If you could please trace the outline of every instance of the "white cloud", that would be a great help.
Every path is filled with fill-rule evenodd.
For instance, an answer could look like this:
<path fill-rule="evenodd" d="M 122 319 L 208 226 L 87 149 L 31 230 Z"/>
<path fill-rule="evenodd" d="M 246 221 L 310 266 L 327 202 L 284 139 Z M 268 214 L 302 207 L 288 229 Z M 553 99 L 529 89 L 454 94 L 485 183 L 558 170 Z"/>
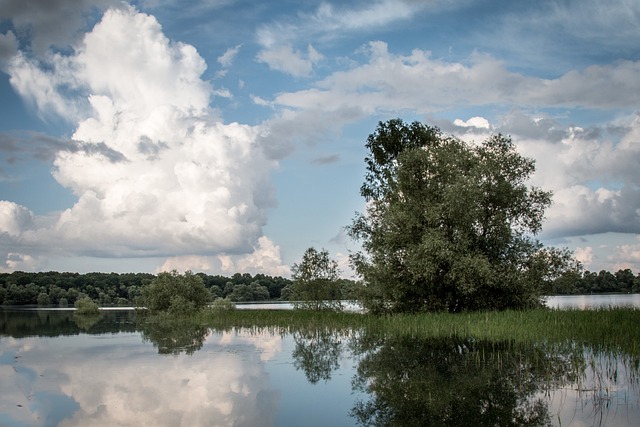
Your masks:
<path fill-rule="evenodd" d="M 287 108 L 328 110 L 347 107 L 361 109 L 368 114 L 404 111 L 413 111 L 424 114 L 458 106 L 518 105 L 522 106 L 607 108 L 636 106 L 640 101 L 640 62 L 627 61 L 609 65 L 593 66 L 581 71 L 572 71 L 556 79 L 543 79 L 509 71 L 502 62 L 488 55 L 474 54 L 470 59 L 470 64 L 433 59 L 430 52 L 415 48 L 410 55 L 395 55 L 389 52 L 387 44 L 380 41 L 368 43 L 365 50 L 369 61 L 344 71 L 335 72 L 326 78 L 315 83 L 315 88 L 280 94 L 275 99 L 276 103 Z"/>
<path fill-rule="evenodd" d="M 261 273 L 276 276 L 288 277 L 290 274 L 290 267 L 282 263 L 280 248 L 271 241 L 267 237 L 263 236 L 258 240 L 258 244 L 254 248 L 253 253 L 247 255 L 233 256 L 226 254 L 220 255 L 218 258 L 221 264 L 221 269 L 223 273 L 247 272 L 253 274 Z"/>
<path fill-rule="evenodd" d="M 582 263 L 586 270 L 590 268 L 588 267 L 592 264 L 594 257 L 593 248 L 589 246 L 584 247 L 577 247 L 574 251 L 574 255 L 575 259 Z"/>
<path fill-rule="evenodd" d="M 41 118 L 53 115 L 71 122 L 78 120 L 81 116 L 80 111 L 83 101 L 78 99 L 69 99 L 59 92 L 63 87 L 77 89 L 77 81 L 64 70 L 71 68 L 68 60 L 60 55 L 47 53 L 48 69 L 41 68 L 39 60 L 27 57 L 23 52 L 19 52 L 7 63 L 6 70 L 10 77 L 10 83 L 26 102 L 36 109 Z"/>
<path fill-rule="evenodd" d="M 466 121 L 459 119 L 455 119 L 453 123 L 454 125 L 465 128 L 491 129 L 491 126 L 486 118 L 480 117 L 474 116 L 476 117 L 472 117 Z"/>
<path fill-rule="evenodd" d="M 290 267 L 282 262 L 280 248 L 265 236 L 261 236 L 250 254 L 236 255 L 224 253 L 214 256 L 206 256 L 190 255 L 170 257 L 163 262 L 157 271 L 166 271 L 177 270 L 182 272 L 189 270 L 196 272 L 204 272 L 210 274 L 225 274 L 229 275 L 237 273 L 263 274 L 286 277 L 290 276 Z"/>
<path fill-rule="evenodd" d="M 343 33 L 358 31 L 369 31 L 373 28 L 379 29 L 391 24 L 408 19 L 427 6 L 427 2 L 420 2 L 388 0 L 369 1 L 358 4 L 346 3 L 336 6 L 326 2 L 321 3 L 314 11 L 310 12 L 299 11 L 296 15 L 296 20 L 286 21 L 279 21 L 264 25 L 258 28 L 257 35 L 258 42 L 266 48 L 272 48 L 276 46 L 289 45 L 300 40 L 313 40 L 339 38 Z"/>
<path fill-rule="evenodd" d="M 24 231 L 32 227 L 33 223 L 33 214 L 25 207 L 9 201 L 0 200 L 0 234 L 5 233 L 12 237 L 20 236 Z"/>
<path fill-rule="evenodd" d="M 176 270 L 180 272 L 190 271 L 197 272 L 211 272 L 215 271 L 215 267 L 211 257 L 206 256 L 189 255 L 172 257 L 165 260 L 155 273 Z"/>
<path fill-rule="evenodd" d="M 237 46 L 227 49 L 224 54 L 218 57 L 217 60 L 223 67 L 227 68 L 231 66 L 237 55 L 241 47 L 241 45 L 237 45 Z"/>
<path fill-rule="evenodd" d="M 258 53 L 257 60 L 267 64 L 271 69 L 283 72 L 291 75 L 295 77 L 306 77 L 310 76 L 313 70 L 313 66 L 317 63 L 322 60 L 323 56 L 309 43 L 306 54 L 296 49 L 289 45 L 285 45 L 277 46 L 262 50 Z"/>
<path fill-rule="evenodd" d="M 269 102 L 266 100 L 260 97 L 255 95 L 251 95 L 250 98 L 254 104 L 261 106 L 267 107 L 270 106 Z"/>
<path fill-rule="evenodd" d="M 75 149 L 58 151 L 54 163 L 54 177 L 60 184 L 71 189 L 78 199 L 74 205 L 60 214 L 55 224 L 19 236 L 23 242 L 53 251 L 62 250 L 77 254 L 110 257 L 139 256 L 197 256 L 216 253 L 245 254 L 262 245 L 262 227 L 266 221 L 266 209 L 275 203 L 269 174 L 278 164 L 266 158 L 258 136 L 261 130 L 236 123 L 223 124 L 209 104 L 213 89 L 201 77 L 207 66 L 194 47 L 168 40 L 155 18 L 128 7 L 108 10 L 100 21 L 82 40 L 70 56 L 54 55 L 49 57 L 52 66 L 45 72 L 38 62 L 19 55 L 10 80 L 23 96 L 32 98 L 41 111 L 53 111 L 72 120 L 81 117 L 70 143 Z M 63 91 L 62 82 L 73 82 L 74 92 Z M 89 103 L 76 103 L 85 93 Z M 15 233 L 14 227 L 7 221 L 6 227 Z M 68 105 L 79 105 L 79 113 Z"/>
<path fill-rule="evenodd" d="M 393 0 L 385 0 L 381 1 L 366 2 L 362 8 L 340 8 L 337 10 L 331 5 L 327 3 L 322 4 L 311 18 L 324 31 L 364 30 L 372 27 L 379 28 L 394 22 L 404 20 L 411 17 L 424 6 L 416 2 L 409 2 Z"/>
<path fill-rule="evenodd" d="M 213 91 L 213 95 L 220 97 L 229 99 L 233 98 L 233 95 L 229 89 L 225 88 L 219 88 L 221 89 L 216 89 Z"/>
<path fill-rule="evenodd" d="M 12 252 L 8 252 L 5 257 L 5 262 L 4 266 L 0 266 L 0 272 L 6 272 L 8 273 L 16 271 L 32 271 L 36 270 L 40 268 L 44 265 L 42 260 L 27 254 Z"/>

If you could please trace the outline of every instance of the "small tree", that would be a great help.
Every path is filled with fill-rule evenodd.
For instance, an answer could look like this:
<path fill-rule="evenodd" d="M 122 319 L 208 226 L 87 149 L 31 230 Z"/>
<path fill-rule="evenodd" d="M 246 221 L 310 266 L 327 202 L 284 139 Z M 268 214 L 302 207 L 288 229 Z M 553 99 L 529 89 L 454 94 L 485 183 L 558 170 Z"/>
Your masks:
<path fill-rule="evenodd" d="M 341 291 L 339 279 L 340 272 L 336 261 L 329 258 L 329 252 L 324 249 L 319 252 L 314 248 L 310 246 L 305 252 L 300 264 L 294 264 L 292 268 L 292 276 L 293 282 L 290 297 L 294 308 L 318 310 L 326 309 L 331 310 L 338 310 L 342 309 L 341 300 Z"/>
<path fill-rule="evenodd" d="M 152 313 L 166 312 L 177 315 L 190 313 L 198 310 L 206 306 L 210 299 L 210 294 L 204 285 L 201 277 L 192 273 L 191 271 L 186 271 L 183 276 L 175 270 L 172 271 L 159 273 L 156 278 L 142 289 L 142 304 Z"/>

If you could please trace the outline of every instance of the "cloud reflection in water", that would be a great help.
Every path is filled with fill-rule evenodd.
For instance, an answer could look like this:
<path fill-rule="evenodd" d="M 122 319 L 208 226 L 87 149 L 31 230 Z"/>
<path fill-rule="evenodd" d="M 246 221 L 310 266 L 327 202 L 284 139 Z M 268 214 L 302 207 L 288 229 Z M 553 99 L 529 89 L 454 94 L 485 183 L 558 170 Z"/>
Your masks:
<path fill-rule="evenodd" d="M 265 361 L 280 350 L 281 338 L 267 333 L 258 334 L 228 333 L 207 335 L 202 349 L 189 356 L 182 354 L 159 357 L 155 348 L 143 343 L 138 333 L 112 335 L 83 335 L 60 337 L 53 339 L 27 338 L 20 340 L 3 338 L 4 353 L 0 367 L 0 414 L 0 424 L 23 426 L 95 426 L 118 425 L 155 426 L 228 426 L 273 425 L 279 400 L 279 391 L 269 389 L 269 375 L 265 370 Z"/>

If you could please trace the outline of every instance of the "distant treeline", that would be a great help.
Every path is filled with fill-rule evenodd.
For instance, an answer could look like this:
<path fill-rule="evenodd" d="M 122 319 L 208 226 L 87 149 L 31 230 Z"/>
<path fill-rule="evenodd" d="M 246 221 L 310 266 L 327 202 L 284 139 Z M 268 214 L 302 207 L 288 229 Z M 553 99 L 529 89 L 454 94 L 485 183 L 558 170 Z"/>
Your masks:
<path fill-rule="evenodd" d="M 551 292 L 552 295 L 564 295 L 602 293 L 640 293 L 640 272 L 636 277 L 630 269 L 621 269 L 614 273 L 603 270 L 597 273 L 596 272 L 586 271 L 581 274 L 572 274 L 566 275 L 554 281 Z"/>
<path fill-rule="evenodd" d="M 135 305 L 136 301 L 141 295 L 142 288 L 154 279 L 155 275 L 147 273 L 89 273 L 85 274 L 53 272 L 24 272 L 19 271 L 11 273 L 0 273 L 0 304 L 8 305 L 73 306 L 77 298 L 88 297 L 102 306 L 128 306 Z M 259 274 L 254 275 L 237 273 L 230 277 L 197 273 L 201 277 L 213 300 L 218 297 L 226 297 L 236 302 L 249 301 L 288 301 L 292 283 L 290 279 Z M 351 295 L 356 283 L 346 279 L 341 281 L 344 299 L 351 299 Z"/>
<path fill-rule="evenodd" d="M 88 297 L 102 306 L 130 306 L 136 304 L 136 299 L 140 297 L 142 288 L 154 279 L 155 275 L 147 273 L 99 273 L 23 272 L 18 271 L 11 273 L 0 273 L 0 304 L 8 305 L 73 306 L 76 300 L 83 297 Z M 230 277 L 197 273 L 201 277 L 213 300 L 218 297 L 228 298 L 235 302 L 252 301 L 289 301 L 292 283 L 290 279 L 259 274 L 237 273 Z M 603 270 L 598 273 L 586 271 L 581 274 L 566 275 L 554 281 L 548 293 L 552 295 L 562 295 L 604 293 L 640 293 L 640 273 L 636 276 L 629 268 L 613 273 Z M 358 284 L 352 280 L 340 279 L 340 286 L 343 299 L 354 299 L 354 293 Z"/>

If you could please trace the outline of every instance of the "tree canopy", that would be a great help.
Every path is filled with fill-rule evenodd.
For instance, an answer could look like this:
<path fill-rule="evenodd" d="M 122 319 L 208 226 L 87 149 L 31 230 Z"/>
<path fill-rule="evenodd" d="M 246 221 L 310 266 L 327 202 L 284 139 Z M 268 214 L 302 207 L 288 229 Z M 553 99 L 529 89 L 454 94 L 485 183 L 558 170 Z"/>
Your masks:
<path fill-rule="evenodd" d="M 357 215 L 348 229 L 349 235 L 362 243 L 362 250 L 350 256 L 352 263 L 366 283 L 360 299 L 364 307 L 374 312 L 412 312 L 438 310 L 456 311 L 482 309 L 524 308 L 539 305 L 541 296 L 551 281 L 574 265 L 567 250 L 543 247 L 533 236 L 541 230 L 545 209 L 551 204 L 551 193 L 526 184 L 535 170 L 534 161 L 520 155 L 509 137 L 496 135 L 477 145 L 472 145 L 454 137 L 444 135 L 439 129 L 416 122 L 408 125 L 397 118 L 380 124 L 366 142 L 370 153 L 366 159 L 367 171 L 361 193 L 367 202 L 365 213 Z"/>

